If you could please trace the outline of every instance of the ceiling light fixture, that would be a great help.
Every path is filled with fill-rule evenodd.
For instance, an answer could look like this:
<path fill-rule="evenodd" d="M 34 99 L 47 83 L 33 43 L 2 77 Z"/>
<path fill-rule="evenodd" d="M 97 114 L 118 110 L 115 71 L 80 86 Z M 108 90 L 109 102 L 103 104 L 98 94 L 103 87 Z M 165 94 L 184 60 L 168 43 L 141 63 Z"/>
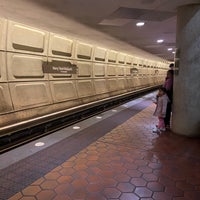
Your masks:
<path fill-rule="evenodd" d="M 172 48 L 168 48 L 168 51 L 172 51 L 174 49 Z"/>
<path fill-rule="evenodd" d="M 174 51 L 171 53 L 175 54 L 175 51 Z"/>
<path fill-rule="evenodd" d="M 163 39 L 159 39 L 158 38 L 157 43 L 163 43 L 165 41 Z"/>
<path fill-rule="evenodd" d="M 144 26 L 145 23 L 143 22 L 140 22 L 136 23 L 136 27 L 137 26 L 139 27 Z"/>

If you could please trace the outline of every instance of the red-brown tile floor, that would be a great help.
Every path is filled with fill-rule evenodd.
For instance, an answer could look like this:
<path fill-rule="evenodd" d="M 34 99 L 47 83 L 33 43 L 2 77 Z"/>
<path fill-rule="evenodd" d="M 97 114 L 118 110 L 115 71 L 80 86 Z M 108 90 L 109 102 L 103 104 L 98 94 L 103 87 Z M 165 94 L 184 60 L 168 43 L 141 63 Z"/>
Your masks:
<path fill-rule="evenodd" d="M 9 200 L 90 200 L 107 200 L 111 199 L 130 200 L 200 200 L 200 141 L 197 139 L 190 139 L 175 135 L 169 131 L 158 135 L 152 132 L 153 125 L 155 125 L 157 120 L 152 114 L 154 110 L 154 105 L 151 105 L 145 109 L 118 126 L 102 137 L 88 146 L 42 177 L 37 180 L 27 187 L 10 198 Z"/>

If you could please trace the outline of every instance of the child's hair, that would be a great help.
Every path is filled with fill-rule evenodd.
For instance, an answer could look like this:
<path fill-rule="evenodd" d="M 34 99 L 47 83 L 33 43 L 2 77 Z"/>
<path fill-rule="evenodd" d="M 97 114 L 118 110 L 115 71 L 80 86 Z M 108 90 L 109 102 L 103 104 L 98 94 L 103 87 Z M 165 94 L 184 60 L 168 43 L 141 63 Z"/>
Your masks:
<path fill-rule="evenodd" d="M 166 88 L 162 87 L 160 87 L 159 90 L 163 91 L 164 93 L 168 93 L 167 92 Z"/>

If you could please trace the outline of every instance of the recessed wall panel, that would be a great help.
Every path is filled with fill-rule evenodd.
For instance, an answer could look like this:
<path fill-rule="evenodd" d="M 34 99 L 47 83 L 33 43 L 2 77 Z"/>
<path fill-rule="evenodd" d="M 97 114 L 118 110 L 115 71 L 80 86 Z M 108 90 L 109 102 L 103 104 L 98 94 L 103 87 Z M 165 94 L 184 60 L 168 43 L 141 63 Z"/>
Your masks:
<path fill-rule="evenodd" d="M 23 82 L 19 83 L 11 83 L 9 84 L 12 98 L 14 106 L 15 109 L 18 110 L 28 108 L 45 105 L 52 103 L 51 95 L 50 94 L 50 90 L 49 86 L 47 82 L 33 82 L 25 83 L 27 82 Z"/>
<path fill-rule="evenodd" d="M 116 76 L 116 65 L 108 65 L 107 68 L 107 76 Z"/>
<path fill-rule="evenodd" d="M 52 94 L 54 102 L 58 102 L 70 100 L 78 98 L 77 97 L 77 96 L 75 84 L 73 81 L 51 81 L 50 84 L 52 92 Z"/>
<path fill-rule="evenodd" d="M 117 84 L 117 79 L 109 79 L 107 80 L 109 91 L 109 92 L 116 91 L 118 89 Z"/>
<path fill-rule="evenodd" d="M 48 32 L 37 29 L 33 27 L 31 27 L 21 24 L 11 21 L 9 21 L 8 24 L 8 30 L 7 49 L 9 51 L 20 52 L 27 53 L 45 55 L 47 55 Z"/>
<path fill-rule="evenodd" d="M 133 64 L 132 62 L 133 66 L 137 67 L 138 66 L 139 58 L 135 57 L 133 57 Z"/>
<path fill-rule="evenodd" d="M 92 64 L 91 62 L 87 62 L 77 61 L 76 64 L 78 68 L 78 77 L 91 77 L 92 75 Z"/>
<path fill-rule="evenodd" d="M 147 70 L 146 66 L 145 68 L 141 68 L 141 70 L 140 71 L 143 76 L 146 75 Z"/>
<path fill-rule="evenodd" d="M 4 52 L 0 52 L 0 82 L 7 82 L 6 67 L 6 53 Z"/>
<path fill-rule="evenodd" d="M 117 86 L 119 90 L 121 90 L 125 89 L 126 85 L 125 84 L 125 79 L 118 79 L 117 82 Z"/>
<path fill-rule="evenodd" d="M 9 81 L 24 81 L 39 80 L 48 79 L 48 75 L 47 74 L 43 72 L 43 63 L 44 65 L 47 61 L 47 58 L 42 56 L 37 56 L 25 54 L 11 53 L 7 53 L 7 61 L 8 73 L 8 77 Z"/>
<path fill-rule="evenodd" d="M 127 85 L 128 83 L 127 87 L 129 88 L 133 88 L 134 86 L 134 80 L 131 76 L 131 78 L 127 78 Z"/>
<path fill-rule="evenodd" d="M 92 54 L 93 46 L 88 44 L 77 41 L 76 44 L 76 58 L 78 59 L 91 60 L 92 58 Z"/>
<path fill-rule="evenodd" d="M 117 59 L 117 52 L 113 50 L 109 50 L 111 51 L 108 51 L 108 62 L 116 63 Z"/>
<path fill-rule="evenodd" d="M 94 63 L 93 66 L 93 71 L 94 77 L 104 77 L 105 76 L 105 72 L 106 64 Z"/>
<path fill-rule="evenodd" d="M 116 68 L 117 72 L 117 75 L 120 76 L 124 76 L 124 67 L 118 67 Z"/>
<path fill-rule="evenodd" d="M 0 114 L 8 112 L 13 110 L 12 104 L 9 92 L 8 84 L 6 83 L 0 83 L 0 98 L 1 96 L 0 101 Z"/>
<path fill-rule="evenodd" d="M 81 80 L 77 82 L 77 88 L 78 96 L 81 97 L 88 97 L 94 95 L 94 91 L 93 87 L 92 82 L 91 80 Z"/>
<path fill-rule="evenodd" d="M 139 86 L 140 88 L 143 87 L 144 83 L 144 79 L 141 77 L 138 78 Z"/>
<path fill-rule="evenodd" d="M 130 76 L 131 74 L 131 67 L 126 67 L 125 70 L 125 74 L 126 76 Z"/>
<path fill-rule="evenodd" d="M 119 52 L 117 57 L 118 63 L 123 64 L 125 64 L 126 54 L 120 53 Z"/>
<path fill-rule="evenodd" d="M 150 75 L 151 73 L 151 71 L 148 67 L 146 70 L 146 75 Z"/>
<path fill-rule="evenodd" d="M 125 63 L 128 65 L 132 65 L 133 59 L 133 57 L 129 55 L 128 56 L 127 54 Z"/>
<path fill-rule="evenodd" d="M 142 76 L 143 75 L 142 70 L 142 68 L 138 68 L 138 76 Z"/>
<path fill-rule="evenodd" d="M 6 32 L 7 24 L 7 20 L 0 18 L 0 50 L 1 50 L 5 51 L 6 49 Z"/>
<path fill-rule="evenodd" d="M 61 36 L 51 33 L 50 36 L 49 45 L 49 49 L 48 54 L 49 56 L 58 57 L 69 58 L 73 58 L 73 50 L 74 42 L 73 40 L 63 36 Z"/>
<path fill-rule="evenodd" d="M 140 83 L 139 82 L 139 78 L 137 77 L 133 77 L 134 85 L 135 88 L 137 89 L 138 88 Z"/>
<path fill-rule="evenodd" d="M 106 57 L 107 49 L 102 48 L 98 47 L 96 47 L 94 51 L 94 61 L 106 62 L 104 61 L 106 61 Z"/>
<path fill-rule="evenodd" d="M 109 92 L 108 91 L 106 83 L 106 80 L 104 79 L 97 79 L 95 80 L 94 81 L 94 85 L 96 93 L 97 94 L 101 94 Z"/>

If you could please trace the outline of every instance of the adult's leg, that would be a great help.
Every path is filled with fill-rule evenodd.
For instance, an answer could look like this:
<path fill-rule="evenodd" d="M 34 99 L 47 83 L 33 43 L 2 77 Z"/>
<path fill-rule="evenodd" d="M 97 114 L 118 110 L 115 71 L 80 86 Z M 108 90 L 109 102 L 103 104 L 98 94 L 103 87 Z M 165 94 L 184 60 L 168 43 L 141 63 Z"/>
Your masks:
<path fill-rule="evenodd" d="M 165 125 L 166 126 L 170 126 L 170 122 L 171 116 L 172 106 L 171 102 L 168 102 L 166 111 L 166 115 L 164 119 Z"/>

